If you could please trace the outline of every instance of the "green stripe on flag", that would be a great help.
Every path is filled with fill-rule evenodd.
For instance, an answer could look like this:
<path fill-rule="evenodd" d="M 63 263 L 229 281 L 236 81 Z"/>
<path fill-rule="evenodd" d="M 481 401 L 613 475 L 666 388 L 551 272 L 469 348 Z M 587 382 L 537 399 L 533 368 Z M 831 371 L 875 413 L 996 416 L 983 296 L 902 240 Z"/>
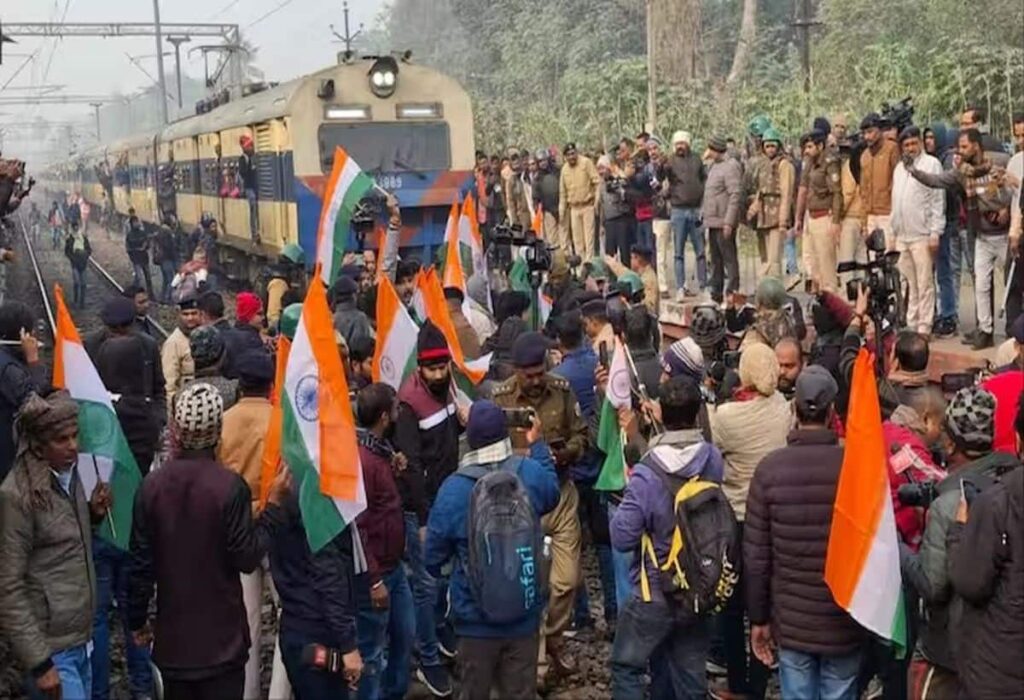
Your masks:
<path fill-rule="evenodd" d="M 618 420 L 618 414 L 614 406 L 606 398 L 602 405 L 597 441 L 597 447 L 606 455 L 594 489 L 604 491 L 620 491 L 626 487 L 626 466 L 623 450 L 622 435 Z"/>
<path fill-rule="evenodd" d="M 353 180 L 342 199 L 336 220 L 332 248 L 332 263 L 330 284 L 333 284 L 339 276 L 343 258 L 347 250 L 351 227 L 351 219 L 359 202 L 374 185 L 373 179 L 365 173 L 360 172 Z"/>
<path fill-rule="evenodd" d="M 316 553 L 343 531 L 346 525 L 333 501 L 320 491 L 319 474 L 306 451 L 304 439 L 297 420 L 292 410 L 291 400 L 286 396 L 282 396 L 283 421 L 282 438 L 282 450 L 283 456 L 292 473 L 293 479 L 298 488 L 298 499 L 301 516 L 309 545 L 312 552 Z"/>
<path fill-rule="evenodd" d="M 113 462 L 113 468 L 108 481 L 112 496 L 112 506 L 109 517 L 104 519 L 98 530 L 98 535 L 122 550 L 129 550 L 135 496 L 143 477 L 128 444 L 116 415 L 109 407 L 92 401 L 78 400 L 79 412 L 79 429 L 78 438 L 79 452 L 107 458 Z M 78 464 L 79 471 L 97 469 L 96 464 Z"/>

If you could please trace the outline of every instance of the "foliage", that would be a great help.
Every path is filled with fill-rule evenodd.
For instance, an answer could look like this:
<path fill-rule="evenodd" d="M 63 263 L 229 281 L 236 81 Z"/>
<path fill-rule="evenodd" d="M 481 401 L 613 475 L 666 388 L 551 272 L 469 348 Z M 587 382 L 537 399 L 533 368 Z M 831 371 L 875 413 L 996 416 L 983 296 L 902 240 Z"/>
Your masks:
<path fill-rule="evenodd" d="M 878 111 L 881 103 L 913 96 L 918 122 L 950 121 L 969 103 L 985 108 L 994 132 L 1008 136 L 1011 114 L 1024 106 L 1024 3 L 995 0 L 975 0 L 968 9 L 956 0 L 893 0 L 883 6 L 869 0 L 818 0 L 817 19 L 822 25 L 812 33 L 812 92 L 804 94 L 796 31 L 791 24 L 797 8 L 793 3 L 760 2 L 757 32 L 750 63 L 739 81 L 725 85 L 739 31 L 743 0 L 700 0 L 700 41 L 704 80 L 660 86 L 657 94 L 658 132 L 665 136 L 682 127 L 705 139 L 713 133 L 740 135 L 752 115 L 765 112 L 792 139 L 808 129 L 813 116 L 845 113 L 852 127 L 867 111 Z M 647 118 L 647 96 L 643 0 L 395 0 L 381 20 L 394 48 L 412 48 L 419 60 L 438 67 L 460 79 L 474 97 L 478 146 L 496 150 L 510 144 L 528 147 L 574 140 L 596 149 L 640 130 Z"/>

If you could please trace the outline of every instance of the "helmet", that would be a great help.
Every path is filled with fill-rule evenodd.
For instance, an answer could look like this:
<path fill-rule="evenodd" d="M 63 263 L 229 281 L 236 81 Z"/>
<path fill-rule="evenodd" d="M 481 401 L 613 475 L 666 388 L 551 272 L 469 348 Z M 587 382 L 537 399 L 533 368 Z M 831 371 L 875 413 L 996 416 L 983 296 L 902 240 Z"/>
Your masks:
<path fill-rule="evenodd" d="M 702 348 L 713 347 L 722 341 L 726 334 L 726 325 L 724 315 L 718 305 L 708 304 L 702 304 L 693 308 L 690 324 L 690 333 L 696 343 Z"/>
<path fill-rule="evenodd" d="M 303 249 L 298 245 L 294 243 L 289 243 L 282 248 L 280 255 L 281 261 L 286 261 L 295 265 L 301 265 L 305 263 L 305 254 Z"/>
<path fill-rule="evenodd" d="M 302 311 L 302 303 L 295 303 L 286 307 L 282 313 L 279 323 L 279 332 L 293 342 Z"/>
<path fill-rule="evenodd" d="M 769 126 L 761 135 L 762 143 L 774 142 L 781 146 L 782 142 L 781 134 L 773 127 Z"/>
<path fill-rule="evenodd" d="M 618 276 L 617 283 L 620 289 L 628 289 L 628 294 L 631 296 L 643 290 L 643 283 L 640 277 L 635 272 L 627 271 Z"/>
<path fill-rule="evenodd" d="M 754 117 L 748 124 L 748 130 L 751 135 L 757 136 L 761 136 L 765 131 L 771 127 L 771 123 L 769 119 L 766 115 L 761 114 Z"/>

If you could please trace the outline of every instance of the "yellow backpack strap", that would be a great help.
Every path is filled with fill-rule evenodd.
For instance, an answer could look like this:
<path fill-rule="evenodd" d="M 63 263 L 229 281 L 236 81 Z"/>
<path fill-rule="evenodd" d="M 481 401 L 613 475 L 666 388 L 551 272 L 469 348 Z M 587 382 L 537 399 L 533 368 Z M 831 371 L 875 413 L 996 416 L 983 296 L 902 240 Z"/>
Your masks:
<path fill-rule="evenodd" d="M 654 563 L 656 571 L 658 568 L 658 561 L 653 545 L 653 541 L 648 533 L 643 533 L 641 540 L 641 551 L 640 580 L 642 600 L 649 603 L 652 599 L 650 586 L 650 582 L 648 577 L 646 563 L 648 555 Z"/>
<path fill-rule="evenodd" d="M 716 488 L 718 484 L 695 477 L 688 481 L 677 491 L 673 506 L 673 516 L 677 512 L 682 502 L 710 488 Z M 678 555 L 682 551 L 684 544 L 681 530 L 677 526 L 674 530 L 669 554 L 662 569 L 667 570 L 674 565 L 680 575 L 683 575 L 678 566 Z"/>

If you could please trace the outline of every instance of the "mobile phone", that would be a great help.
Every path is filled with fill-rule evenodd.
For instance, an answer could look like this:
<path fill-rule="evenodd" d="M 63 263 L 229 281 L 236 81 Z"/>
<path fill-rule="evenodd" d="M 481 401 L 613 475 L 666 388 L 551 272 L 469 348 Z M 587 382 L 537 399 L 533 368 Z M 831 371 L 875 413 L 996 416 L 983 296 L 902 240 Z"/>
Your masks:
<path fill-rule="evenodd" d="M 602 366 L 607 369 L 610 365 L 608 352 L 607 341 L 601 341 L 599 345 L 599 360 Z"/>
<path fill-rule="evenodd" d="M 529 408 L 504 408 L 503 410 L 510 428 L 523 429 L 528 429 L 532 426 L 534 413 L 533 409 Z"/>

